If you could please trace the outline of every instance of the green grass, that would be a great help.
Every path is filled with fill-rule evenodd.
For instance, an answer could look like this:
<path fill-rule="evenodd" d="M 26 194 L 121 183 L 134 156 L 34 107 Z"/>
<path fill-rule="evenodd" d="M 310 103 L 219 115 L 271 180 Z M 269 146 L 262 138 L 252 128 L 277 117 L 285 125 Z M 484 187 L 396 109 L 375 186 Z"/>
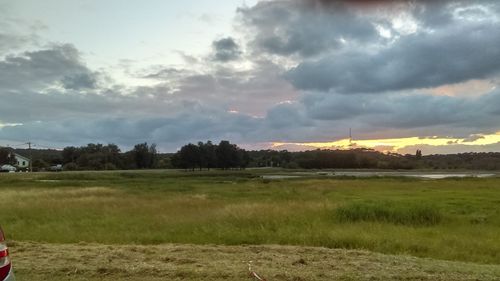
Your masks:
<path fill-rule="evenodd" d="M 500 264 L 500 178 L 428 180 L 401 178 L 305 178 L 264 181 L 255 173 L 265 173 L 270 171 L 212 172 L 147 171 L 143 172 L 84 172 L 49 174 L 0 175 L 0 223 L 12 240 L 57 243 L 93 242 L 107 244 L 150 244 L 175 243 L 239 245 L 244 244 L 275 244 L 370 250 L 383 253 L 482 263 Z"/>
<path fill-rule="evenodd" d="M 401 201 L 364 201 L 360 202 L 353 202 L 337 208 L 336 213 L 337 218 L 342 222 L 357 222 L 361 221 L 372 222 L 389 223 L 414 226 L 429 226 L 439 224 L 443 219 L 443 215 L 438 208 L 434 205 L 429 204 L 425 202 Z"/>

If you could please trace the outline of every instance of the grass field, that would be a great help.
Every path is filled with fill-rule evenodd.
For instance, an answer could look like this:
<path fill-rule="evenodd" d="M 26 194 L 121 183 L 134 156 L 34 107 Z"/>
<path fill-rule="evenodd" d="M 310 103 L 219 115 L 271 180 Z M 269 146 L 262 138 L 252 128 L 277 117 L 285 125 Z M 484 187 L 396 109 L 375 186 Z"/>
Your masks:
<path fill-rule="evenodd" d="M 500 265 L 484 265 L 379 254 L 367 251 L 287 246 L 239 246 L 166 244 L 150 246 L 138 245 L 108 245 L 80 243 L 76 244 L 44 244 L 28 242 L 17 242 L 12 248 L 14 253 L 16 272 L 18 280 L 44 280 L 59 281 L 76 280 L 95 281 L 99 280 L 110 281 L 118 280 L 133 281 L 145 280 L 149 281 L 172 280 L 211 281 L 223 280 L 240 281 L 251 281 L 248 270 L 248 262 L 252 260 L 252 269 L 268 280 L 291 281 L 343 281 L 364 280 L 377 281 L 400 280 L 439 281 L 489 281 L 500 280 Z"/>
<path fill-rule="evenodd" d="M 400 255 L 492 265 L 494 275 L 500 263 L 500 178 L 476 178 L 429 180 L 406 178 L 301 178 L 281 180 L 264 180 L 258 177 L 259 171 L 194 173 L 190 172 L 100 172 L 44 174 L 0 175 L 0 222 L 12 240 L 19 245 L 28 241 L 37 245 L 50 245 L 94 243 L 127 247 L 139 245 L 174 243 L 178 244 L 255 245 L 290 245 L 361 250 L 394 255 Z M 463 280 L 454 278 L 430 280 Z"/>

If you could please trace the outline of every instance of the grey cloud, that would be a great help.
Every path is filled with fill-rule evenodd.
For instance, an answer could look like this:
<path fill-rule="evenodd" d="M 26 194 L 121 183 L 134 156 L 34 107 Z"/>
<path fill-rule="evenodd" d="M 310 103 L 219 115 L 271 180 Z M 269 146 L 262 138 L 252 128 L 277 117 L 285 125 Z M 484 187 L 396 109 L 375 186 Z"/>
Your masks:
<path fill-rule="evenodd" d="M 44 24 L 37 21 L 31 24 L 28 24 L 22 20 L 10 17 L 9 12 L 10 8 L 8 5 L 0 3 L 0 58 L 4 57 L 4 56 L 17 51 L 22 50 L 28 46 L 38 45 L 39 41 L 39 31 L 47 28 Z"/>
<path fill-rule="evenodd" d="M 473 14 L 477 17 L 481 17 L 480 10 L 499 15 L 498 4 L 494 1 L 322 1 L 291 0 L 293 1 L 262 1 L 252 7 L 246 7 L 238 9 L 243 28 L 250 39 L 248 47 L 256 55 L 271 54 L 295 59 L 299 64 L 284 75 L 299 89 L 328 91 L 332 89 L 337 92 L 350 93 L 367 93 L 419 88 L 426 88 L 488 77 L 499 72 L 500 66 L 498 62 L 500 38 L 498 21 L 493 21 L 484 14 L 484 20 L 473 20 L 460 18 L 460 14 Z M 399 17 L 406 13 L 419 24 L 415 34 L 400 34 L 391 20 Z M 377 30 L 377 25 L 383 26 L 394 35 L 390 40 L 382 38 Z"/>
<path fill-rule="evenodd" d="M 499 143 L 484 145 L 473 145 L 455 144 L 438 146 L 428 145 L 420 145 L 408 146 L 398 149 L 398 153 L 405 154 L 414 154 L 417 149 L 422 150 L 426 155 L 433 154 L 452 154 L 468 152 L 475 152 L 479 153 L 484 152 L 500 151 L 500 141 Z"/>
<path fill-rule="evenodd" d="M 365 52 L 352 52 L 340 55 L 334 55 L 315 61 L 307 61 L 290 70 L 286 76 L 297 88 L 304 89 L 327 90 L 333 89 L 338 92 L 347 93 L 368 93 L 419 88 L 427 88 L 470 80 L 486 78 L 498 73 L 500 69 L 500 63 L 497 58 L 500 57 L 500 35 L 497 31 L 500 26 L 488 24 L 476 24 L 465 27 L 459 27 L 455 26 L 430 33 L 420 33 L 403 37 L 392 46 L 373 54 Z"/>
<path fill-rule="evenodd" d="M 295 0 L 289 1 L 262 1 L 252 7 L 245 7 L 238 9 L 241 21 L 247 30 L 247 34 L 251 39 L 251 46 L 257 51 L 283 56 L 298 55 L 305 58 L 341 50 L 346 46 L 348 50 L 355 46 L 362 49 L 371 44 L 387 44 L 387 41 L 381 38 L 376 26 L 380 25 L 390 30 L 396 35 L 400 32 L 393 27 L 391 19 L 399 17 L 404 13 L 414 18 L 423 29 L 431 30 L 443 28 L 456 24 L 453 12 L 458 8 L 475 6 L 480 5 L 494 11 L 499 6 L 493 1 L 466 1 L 460 0 L 430 1 L 351 1 Z"/>
<path fill-rule="evenodd" d="M 0 63 L 0 91 L 23 91 L 35 89 L 39 90 L 56 84 L 61 83 L 71 89 L 80 88 L 95 87 L 96 74 L 89 70 L 81 61 L 79 51 L 72 45 L 66 44 L 64 45 L 55 45 L 50 48 L 35 51 L 25 52 L 19 55 L 10 55 L 4 58 Z"/>
<path fill-rule="evenodd" d="M 83 118 L 72 118 L 64 120 L 56 120 L 44 122 L 31 122 L 18 126 L 0 128 L 0 139 L 21 140 L 29 139 L 49 143 L 54 142 L 79 145 L 91 142 L 112 142 L 129 148 L 136 143 L 146 141 L 158 143 L 165 150 L 172 151 L 189 141 L 195 141 L 207 139 L 218 140 L 226 138 L 241 142 L 248 139 L 256 139 L 251 135 L 259 125 L 259 120 L 246 116 L 236 116 L 232 114 L 220 112 L 208 112 L 193 112 L 189 114 L 181 114 L 170 117 L 145 117 L 141 118 L 133 117 Z"/>
<path fill-rule="evenodd" d="M 10 34 L 1 32 L 0 30 L 0 57 L 11 51 L 19 48 L 24 45 L 30 41 L 29 38 Z"/>
<path fill-rule="evenodd" d="M 293 89 L 291 84 L 282 77 L 283 68 L 272 62 L 265 60 L 254 61 L 254 68 L 250 70 L 239 70 L 225 64 L 216 66 L 212 71 L 204 73 L 184 72 L 178 75 L 171 74 L 168 68 L 164 69 L 170 74 L 162 75 L 158 79 L 165 82 L 159 86 L 151 87 L 148 92 L 155 91 L 159 87 L 171 87 L 175 89 L 170 92 L 169 98 L 174 101 L 181 100 L 194 100 L 203 101 L 203 104 L 229 110 L 234 110 L 248 114 L 261 116 L 265 114 L 267 110 L 277 103 L 288 100 L 295 100 L 299 94 Z M 161 69 L 155 73 L 165 73 Z"/>
<path fill-rule="evenodd" d="M 232 37 L 228 37 L 217 40 L 212 43 L 212 47 L 214 52 L 214 60 L 224 62 L 236 60 L 243 54 L 239 46 Z"/>
<path fill-rule="evenodd" d="M 365 94 L 353 95 L 344 95 L 332 93 L 315 92 L 307 94 L 301 101 L 309 117 L 315 120 L 331 121 L 358 124 L 363 124 L 367 130 L 374 132 L 385 129 L 404 130 L 414 130 L 422 128 L 438 128 L 443 131 L 435 130 L 438 134 L 460 132 L 467 134 L 486 130 L 495 131 L 500 129 L 497 121 L 500 116 L 500 112 L 491 111 L 500 100 L 500 91 L 496 90 L 477 98 L 471 98 L 442 96 L 414 93 L 387 93 L 376 95 Z M 425 135 L 433 135 L 429 133 Z"/>
<path fill-rule="evenodd" d="M 147 73 L 137 75 L 141 78 L 152 79 L 163 80 L 165 81 L 175 79 L 179 79 L 193 74 L 188 70 L 175 68 L 173 67 L 163 66 L 165 67 L 155 67 L 152 69 L 142 71 Z"/>
<path fill-rule="evenodd" d="M 356 117 L 361 115 L 386 113 L 391 109 L 390 105 L 384 102 L 383 99 L 372 98 L 359 95 L 340 95 L 332 93 L 324 93 L 319 92 L 310 94 L 303 95 L 302 102 L 307 109 L 310 117 L 319 120 L 338 120 Z"/>
<path fill-rule="evenodd" d="M 436 134 L 471 134 L 499 129 L 497 122 L 499 116 L 490 116 L 483 110 L 490 101 L 500 97 L 500 92 L 492 92 L 488 96 L 472 100 L 452 97 L 438 97 L 426 95 L 411 96 L 387 94 L 382 101 L 378 95 L 353 95 L 361 100 L 347 99 L 345 95 L 317 94 L 315 103 L 281 103 L 270 109 L 264 117 L 256 118 L 245 114 L 229 113 L 219 108 L 212 108 L 200 103 L 179 100 L 170 106 L 154 99 L 147 103 L 140 103 L 143 97 L 133 95 L 127 103 L 117 95 L 118 102 L 110 98 L 101 100 L 87 95 L 77 101 L 73 100 L 52 107 L 56 114 L 66 118 L 45 118 L 41 116 L 42 121 L 36 121 L 34 115 L 20 126 L 4 128 L 0 130 L 0 139 L 22 140 L 29 139 L 39 140 L 47 142 L 56 141 L 68 144 L 83 144 L 90 141 L 113 142 L 126 147 L 145 140 L 158 143 L 163 150 L 171 151 L 186 142 L 209 139 L 218 140 L 226 138 L 239 143 L 283 141 L 295 142 L 308 141 L 326 141 L 347 136 L 349 127 L 353 127 L 356 137 L 372 137 L 386 131 L 396 130 L 400 136 L 413 135 L 417 133 Z M 40 109 L 34 107 L 35 113 L 46 114 L 52 109 L 48 106 Z M 331 116 L 318 112 L 325 109 L 328 113 L 337 110 L 342 111 Z M 89 112 L 84 112 L 71 104 L 83 105 Z M 355 114 L 340 109 L 347 107 L 355 109 Z M 328 108 L 336 105 L 335 97 L 341 99 L 339 107 Z M 57 112 L 59 107 L 65 108 L 65 112 Z M 143 114 L 146 108 L 152 110 L 147 114 Z M 341 114 L 346 114 L 349 118 L 341 118 Z M 163 105 L 154 108 L 155 102 Z M 134 105 L 140 109 L 134 111 Z M 183 107 L 177 111 L 173 109 Z"/>
<path fill-rule="evenodd" d="M 378 34 L 373 24 L 367 19 L 359 16 L 349 6 L 346 1 L 311 1 L 293 0 L 291 1 L 262 1 L 250 8 L 240 8 L 238 11 L 245 26 L 249 29 L 248 34 L 253 37 L 251 44 L 257 51 L 263 51 L 268 53 L 287 56 L 297 54 L 303 56 L 314 56 L 326 50 L 341 48 L 343 40 L 350 40 L 361 43 L 370 41 L 378 38 Z M 326 2 L 330 3 L 327 8 Z"/>
<path fill-rule="evenodd" d="M 299 104 L 295 103 L 282 103 L 277 105 L 268 111 L 267 116 L 268 123 L 271 128 L 276 129 L 280 129 L 293 127 L 294 128 L 308 126 L 312 126 L 313 124 L 312 120 L 307 117 L 303 109 Z"/>
<path fill-rule="evenodd" d="M 97 76 L 92 73 L 80 73 L 72 75 L 63 77 L 61 81 L 64 87 L 64 88 L 69 89 L 75 90 L 88 89 L 92 89 L 96 88 L 97 84 L 97 80 L 96 77 Z"/>
<path fill-rule="evenodd" d="M 468 137 L 463 139 L 462 142 L 473 142 L 480 139 L 484 139 L 484 136 L 480 135 L 477 135 L 473 134 Z"/>

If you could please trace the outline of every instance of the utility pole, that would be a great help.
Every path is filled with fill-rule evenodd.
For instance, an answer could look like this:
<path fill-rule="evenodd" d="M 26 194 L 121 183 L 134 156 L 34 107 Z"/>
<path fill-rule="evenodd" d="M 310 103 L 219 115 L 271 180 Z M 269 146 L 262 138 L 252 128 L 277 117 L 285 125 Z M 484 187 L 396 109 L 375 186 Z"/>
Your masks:
<path fill-rule="evenodd" d="M 32 172 L 32 152 L 31 147 L 32 143 L 30 142 L 25 143 L 28 145 L 29 151 L 29 156 L 30 160 L 29 165 L 29 171 Z"/>

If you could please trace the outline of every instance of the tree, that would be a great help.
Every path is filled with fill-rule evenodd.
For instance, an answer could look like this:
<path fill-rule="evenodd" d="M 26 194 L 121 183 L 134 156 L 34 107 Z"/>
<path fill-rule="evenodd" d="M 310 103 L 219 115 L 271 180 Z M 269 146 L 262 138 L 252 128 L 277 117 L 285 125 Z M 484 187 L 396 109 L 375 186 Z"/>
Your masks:
<path fill-rule="evenodd" d="M 238 165 L 240 169 L 245 169 L 249 164 L 251 160 L 249 153 L 246 150 L 242 149 L 238 149 Z"/>
<path fill-rule="evenodd" d="M 217 146 L 213 145 L 211 141 L 207 141 L 206 143 L 199 142 L 198 145 L 200 151 L 201 157 L 200 161 L 201 167 L 205 167 L 209 170 L 217 166 L 217 159 L 216 150 Z"/>
<path fill-rule="evenodd" d="M 134 146 L 134 148 L 131 152 L 134 163 L 135 161 L 135 166 L 139 169 L 149 169 L 153 168 L 156 163 L 157 158 L 157 154 L 156 145 L 154 144 L 150 145 L 150 146 L 146 143 L 142 143 Z"/>
<path fill-rule="evenodd" d="M 42 171 L 48 168 L 49 168 L 50 165 L 48 163 L 41 159 L 36 159 L 35 161 L 34 159 L 32 166 L 34 171 Z"/>
<path fill-rule="evenodd" d="M 79 158 L 80 154 L 80 149 L 72 146 L 70 147 L 65 147 L 62 152 L 63 165 L 64 164 L 70 163 L 72 162 L 74 163 Z"/>
<path fill-rule="evenodd" d="M 236 145 L 232 144 L 228 141 L 221 141 L 217 147 L 216 152 L 218 167 L 224 169 L 228 169 L 234 167 L 238 167 L 239 165 L 239 156 L 238 149 Z"/>
<path fill-rule="evenodd" d="M 0 148 L 0 165 L 16 165 L 17 163 L 17 161 L 14 154 L 10 149 L 6 148 Z"/>
<path fill-rule="evenodd" d="M 198 167 L 202 168 L 201 167 L 201 158 L 200 147 L 191 143 L 188 144 L 182 147 L 178 153 L 179 157 L 178 161 L 181 168 L 189 169 L 193 170 Z"/>
<path fill-rule="evenodd" d="M 120 150 L 118 146 L 114 144 L 110 144 L 106 145 L 89 143 L 87 146 L 77 147 L 67 147 L 62 150 L 62 158 L 63 164 L 73 163 L 80 169 L 90 169 L 95 170 L 110 169 L 114 169 L 118 167 L 123 167 L 122 155 L 120 154 Z"/>
<path fill-rule="evenodd" d="M 417 159 L 421 159 L 422 157 L 422 151 L 420 150 L 416 150 L 416 157 Z"/>

